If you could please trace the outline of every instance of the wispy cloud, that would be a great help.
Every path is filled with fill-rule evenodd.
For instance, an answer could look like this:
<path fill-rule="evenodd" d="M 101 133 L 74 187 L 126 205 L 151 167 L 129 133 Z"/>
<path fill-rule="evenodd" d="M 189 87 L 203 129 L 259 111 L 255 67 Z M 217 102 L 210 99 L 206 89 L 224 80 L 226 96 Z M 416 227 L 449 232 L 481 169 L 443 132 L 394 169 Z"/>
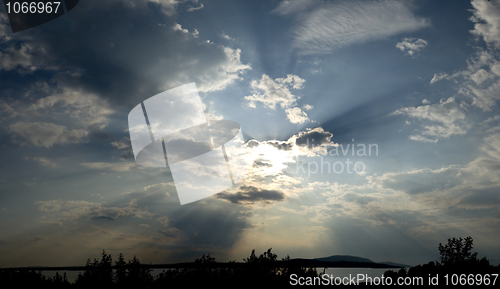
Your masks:
<path fill-rule="evenodd" d="M 27 157 L 23 158 L 26 160 L 30 160 L 38 163 L 43 166 L 48 167 L 54 168 L 57 167 L 57 163 L 45 157 L 37 156 L 35 157 Z"/>
<path fill-rule="evenodd" d="M 82 163 L 81 165 L 88 168 L 92 169 L 101 170 L 109 170 L 113 171 L 120 172 L 128 171 L 133 168 L 137 166 L 135 162 L 118 162 L 114 163 L 102 162 L 94 162 L 92 163 Z"/>
<path fill-rule="evenodd" d="M 293 31 L 293 46 L 302 54 L 319 54 L 330 53 L 338 49 L 355 44 L 381 39 L 402 33 L 414 31 L 429 26 L 429 21 L 423 18 L 415 16 L 410 3 L 403 1 L 384 0 L 386 1 L 340 1 L 332 3 L 319 1 L 311 1 L 307 3 L 303 1 L 283 1 L 274 11 L 283 15 L 295 15 L 298 22 Z"/>
<path fill-rule="evenodd" d="M 452 74 L 442 72 L 434 74 L 430 82 L 432 84 L 444 79 L 460 83 L 459 93 L 464 96 L 472 100 L 472 105 L 476 106 L 487 112 L 492 111 L 496 104 L 500 98 L 500 61 L 498 57 L 498 52 L 500 48 L 500 5 L 497 1 L 475 0 L 471 2 L 473 9 L 470 10 L 474 14 L 470 19 L 474 24 L 474 28 L 469 32 L 476 36 L 478 41 L 482 40 L 487 44 L 487 48 L 476 48 L 476 53 L 468 59 L 468 64 L 466 69 L 457 71 Z"/>
<path fill-rule="evenodd" d="M 201 3 L 200 6 L 196 7 L 191 7 L 187 9 L 187 12 L 191 12 L 205 8 L 204 7 L 203 3 L 202 5 Z"/>
<path fill-rule="evenodd" d="M 72 144 L 85 142 L 87 141 L 88 131 L 81 129 L 69 129 L 65 126 L 52 123 L 42 122 L 17 122 L 9 126 L 9 131 L 27 141 L 32 145 L 39 146 L 44 146 L 48 148 L 54 145 L 65 144 Z M 22 144 L 24 142 L 18 141 Z"/>
<path fill-rule="evenodd" d="M 442 100 L 438 103 L 419 106 L 402 108 L 395 111 L 390 115 L 404 115 L 423 122 L 422 126 L 423 130 L 419 131 L 419 134 L 411 135 L 410 139 L 417 141 L 430 142 L 436 142 L 441 139 L 446 139 L 454 135 L 462 135 L 466 133 L 469 126 L 464 120 L 466 116 L 464 108 L 456 102 L 454 98 L 450 98 L 446 100 Z"/>

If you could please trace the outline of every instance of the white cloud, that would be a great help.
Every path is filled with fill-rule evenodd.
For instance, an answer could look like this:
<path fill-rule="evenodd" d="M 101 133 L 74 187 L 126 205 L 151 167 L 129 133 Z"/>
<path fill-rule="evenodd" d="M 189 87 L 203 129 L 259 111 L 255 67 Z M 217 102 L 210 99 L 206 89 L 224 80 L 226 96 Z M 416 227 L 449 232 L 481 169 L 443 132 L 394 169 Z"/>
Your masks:
<path fill-rule="evenodd" d="M 500 48 L 500 3 L 497 1 L 473 0 L 471 3 L 474 9 L 472 10 L 473 14 L 471 19 L 474 23 L 474 29 L 470 31 L 473 34 L 481 37 L 489 44 L 493 45 L 498 48 Z"/>
<path fill-rule="evenodd" d="M 242 79 L 240 75 L 246 71 L 252 69 L 250 65 L 242 63 L 240 59 L 241 57 L 241 49 L 234 49 L 227 47 L 222 47 L 225 55 L 225 60 L 217 66 L 211 68 L 198 78 L 202 82 L 197 82 L 197 87 L 199 91 L 204 92 L 217 91 L 222 90 L 234 82 Z"/>
<path fill-rule="evenodd" d="M 330 53 L 337 49 L 355 44 L 382 39 L 405 32 L 414 31 L 429 26 L 429 22 L 422 18 L 417 17 L 413 14 L 411 5 L 406 1 L 342 1 L 334 2 L 310 1 L 311 3 L 304 1 L 283 1 L 275 11 L 284 15 L 296 14 L 299 23 L 293 32 L 294 37 L 293 46 L 303 54 L 315 54 Z"/>
<path fill-rule="evenodd" d="M 274 80 L 264 73 L 260 81 L 255 80 L 251 82 L 251 86 L 253 89 L 253 94 L 244 97 L 249 107 L 256 108 L 258 103 L 262 103 L 266 108 L 274 109 L 278 106 L 285 110 L 288 119 L 293 123 L 301 124 L 309 121 L 307 114 L 298 107 L 296 102 L 300 97 L 292 93 L 292 89 L 298 90 L 303 88 L 305 80 L 296 75 L 288 74 L 286 78 L 276 78 Z M 306 105 L 309 110 L 313 106 Z"/>
<path fill-rule="evenodd" d="M 424 48 L 428 46 L 428 42 L 422 39 L 410 38 L 405 38 L 400 42 L 396 43 L 396 48 L 400 49 L 402 51 L 407 51 L 408 55 L 412 56 Z"/>
<path fill-rule="evenodd" d="M 172 28 L 174 31 L 178 31 L 186 34 L 190 34 L 192 37 L 197 38 L 199 37 L 199 33 L 197 29 L 194 29 L 194 31 L 190 33 L 189 30 L 182 28 L 182 25 L 178 23 L 175 23 Z"/>
<path fill-rule="evenodd" d="M 431 142 L 436 142 L 441 139 L 446 139 L 454 135 L 462 135 L 467 132 L 468 126 L 465 122 L 465 112 L 458 103 L 457 104 L 454 98 L 448 98 L 450 99 L 440 101 L 440 103 L 424 105 L 416 107 L 409 107 L 398 109 L 390 115 L 403 115 L 425 122 L 422 126 L 423 130 L 417 135 L 410 136 L 410 139 L 418 141 Z"/>
<path fill-rule="evenodd" d="M 459 93 L 468 97 L 472 100 L 472 104 L 480 108 L 485 111 L 492 111 L 498 100 L 500 100 L 500 61 L 498 60 L 497 53 L 500 46 L 500 2 L 481 0 L 474 0 L 472 3 L 473 9 L 471 9 L 473 15 L 470 19 L 474 24 L 474 29 L 470 30 L 470 33 L 485 41 L 488 46 L 486 49 L 476 48 L 476 54 L 468 60 L 467 69 L 456 72 L 451 75 L 444 73 L 435 74 L 430 83 L 434 83 L 443 79 L 454 81 L 458 83 L 457 79 L 462 78 L 462 82 L 460 88 Z"/>
<path fill-rule="evenodd" d="M 146 0 L 144 1 L 149 2 L 157 4 L 161 6 L 161 11 L 166 14 L 166 15 L 171 16 L 176 13 L 176 6 L 180 3 L 188 1 L 186 0 Z"/>
<path fill-rule="evenodd" d="M 203 3 L 202 5 L 201 3 L 200 6 L 196 7 L 191 7 L 187 9 L 187 12 L 191 12 L 205 8 L 204 7 Z"/>
<path fill-rule="evenodd" d="M 283 0 L 273 12 L 275 12 L 284 15 L 293 14 L 298 12 L 302 12 L 309 8 L 309 7 L 317 5 L 317 1 L 313 0 Z"/>
<path fill-rule="evenodd" d="M 291 123 L 297 124 L 301 124 L 306 122 L 309 121 L 307 114 L 298 107 L 292 107 L 294 108 L 289 108 L 285 109 L 285 113 L 287 114 L 287 117 Z"/>
<path fill-rule="evenodd" d="M 253 80 L 250 86 L 254 89 L 254 94 L 249 96 L 245 96 L 245 98 L 248 102 L 248 106 L 255 108 L 257 101 L 272 109 L 279 105 L 283 108 L 289 107 L 295 104 L 299 97 L 291 93 L 290 89 L 302 89 L 305 82 L 305 80 L 296 75 L 288 74 L 286 78 L 278 78 L 274 80 L 264 73 L 260 81 Z"/>

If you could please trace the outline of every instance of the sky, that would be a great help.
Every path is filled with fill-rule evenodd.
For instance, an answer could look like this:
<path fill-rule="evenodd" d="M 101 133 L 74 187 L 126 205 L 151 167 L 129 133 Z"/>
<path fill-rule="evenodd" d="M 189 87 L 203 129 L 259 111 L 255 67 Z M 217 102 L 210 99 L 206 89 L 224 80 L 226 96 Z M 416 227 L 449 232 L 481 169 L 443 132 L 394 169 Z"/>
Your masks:
<path fill-rule="evenodd" d="M 12 33 L 4 6 L 0 4 L 0 267 L 83 265 L 88 258 L 98 258 L 103 250 L 117 258 L 121 252 L 127 260 L 136 256 L 145 264 L 188 262 L 208 253 L 219 261 L 242 261 L 254 248 L 258 254 L 271 248 L 280 258 L 315 258 L 333 255 L 353 255 L 379 262 L 389 261 L 415 265 L 439 260 L 438 244 L 454 237 L 473 236 L 475 252 L 495 264 L 500 263 L 500 119 L 498 103 L 500 96 L 500 1 L 401 1 L 391 0 L 369 1 L 285 0 L 281 1 L 165 0 L 85 0 L 59 18 L 28 30 Z M 224 191 L 181 206 L 170 169 L 144 167 L 135 162 L 128 129 L 128 114 L 136 105 L 160 92 L 195 82 L 207 119 L 236 121 L 243 131 L 245 159 L 250 163 L 243 179 Z"/>

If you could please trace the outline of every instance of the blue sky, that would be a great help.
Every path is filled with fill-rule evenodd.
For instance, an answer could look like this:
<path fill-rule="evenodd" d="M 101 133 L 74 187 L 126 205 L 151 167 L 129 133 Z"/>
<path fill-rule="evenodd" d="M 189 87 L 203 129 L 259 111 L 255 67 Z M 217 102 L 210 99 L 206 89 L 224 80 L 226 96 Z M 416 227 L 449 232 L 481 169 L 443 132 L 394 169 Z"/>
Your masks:
<path fill-rule="evenodd" d="M 121 251 L 127 259 L 135 255 L 144 263 L 167 263 L 191 261 L 208 252 L 219 261 L 242 260 L 254 249 L 258 252 L 272 247 L 279 257 L 312 258 L 340 254 L 417 265 L 438 259 L 438 244 L 450 238 L 472 236 L 476 252 L 496 263 L 500 262 L 499 223 L 500 118 L 497 113 L 500 88 L 500 1 L 488 1 L 291 1 L 90 0 L 79 3 L 72 11 L 44 25 L 12 34 L 3 5 L 0 9 L 0 257 L 0 266 L 57 265 L 79 265 L 104 250 L 116 257 Z M 195 81 L 208 118 L 238 121 L 244 134 L 248 159 L 251 165 L 245 178 L 227 191 L 181 207 L 170 170 L 137 166 L 131 148 L 126 115 L 140 102 L 160 92 Z"/>

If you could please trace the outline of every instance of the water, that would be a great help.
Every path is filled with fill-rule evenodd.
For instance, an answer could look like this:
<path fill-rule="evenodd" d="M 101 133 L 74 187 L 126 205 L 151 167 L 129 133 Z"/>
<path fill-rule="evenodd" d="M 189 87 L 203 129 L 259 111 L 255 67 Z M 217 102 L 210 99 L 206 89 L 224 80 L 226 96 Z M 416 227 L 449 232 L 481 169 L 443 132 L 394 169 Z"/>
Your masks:
<path fill-rule="evenodd" d="M 41 271 L 42 275 L 43 275 L 47 278 L 53 278 L 58 272 L 61 277 L 62 277 L 64 273 L 66 273 L 66 277 L 69 282 L 71 283 L 75 282 L 79 273 L 82 273 L 83 275 L 83 271 L 75 271 L 71 270 L 63 271 L 47 271 L 43 270 L 45 271 Z"/>
<path fill-rule="evenodd" d="M 338 278 L 345 278 L 356 277 L 358 273 L 371 278 L 382 277 L 385 272 L 391 269 L 382 269 L 360 268 L 317 268 L 317 273 L 323 273 L 327 274 L 331 277 Z M 57 271 L 61 276 L 65 273 L 68 281 L 74 283 L 79 273 L 83 273 L 83 271 L 71 271 Z M 42 270 L 42 274 L 48 278 L 56 276 L 56 271 L 43 271 Z M 161 272 L 169 269 L 153 269 L 150 274 L 154 277 L 158 276 Z M 397 268 L 393 270 L 397 272 Z"/>
<path fill-rule="evenodd" d="M 385 269 L 376 268 L 378 269 L 366 268 L 326 268 L 325 273 L 333 277 L 338 277 L 342 278 L 346 277 L 355 276 L 359 274 L 365 275 L 371 278 L 380 277 L 382 277 L 384 273 L 385 272 L 392 269 L 383 268 Z M 323 273 L 323 268 L 317 268 L 318 273 Z M 393 269 L 391 270 L 398 272 L 396 271 L 400 269 L 395 268 L 397 269 Z"/>

